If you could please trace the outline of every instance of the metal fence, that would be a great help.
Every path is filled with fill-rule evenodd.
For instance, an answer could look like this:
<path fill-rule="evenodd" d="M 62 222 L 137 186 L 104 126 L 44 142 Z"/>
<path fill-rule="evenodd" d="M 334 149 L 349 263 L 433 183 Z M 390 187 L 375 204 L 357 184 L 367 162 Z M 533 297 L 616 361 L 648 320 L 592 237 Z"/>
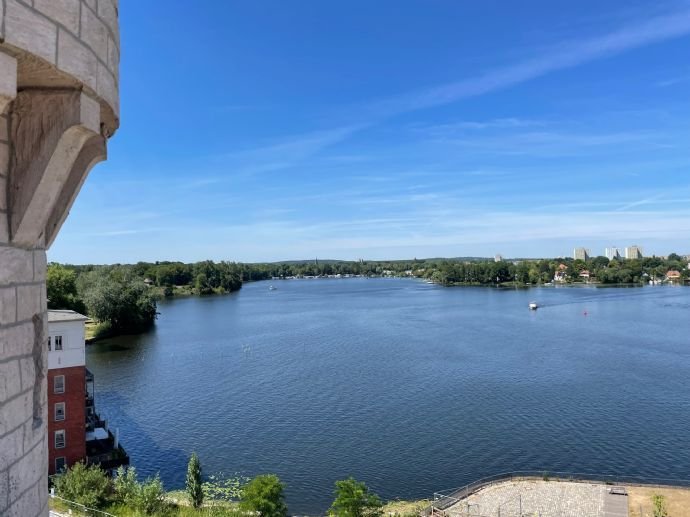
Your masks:
<path fill-rule="evenodd" d="M 461 506 L 453 508 L 453 515 L 460 516 L 489 517 L 479 513 L 479 508 L 468 503 L 460 504 L 470 496 L 483 488 L 508 481 L 546 480 L 551 481 L 564 481 L 573 482 L 652 487 L 690 487 L 690 480 L 667 478 L 654 478 L 591 473 L 552 472 L 544 470 L 527 470 L 506 472 L 479 479 L 461 487 L 433 493 L 433 501 L 430 506 L 423 511 L 424 516 L 445 515 L 449 508 L 459 504 Z M 517 501 L 518 506 L 521 501 Z"/>
<path fill-rule="evenodd" d="M 54 494 L 54 489 L 51 489 L 50 498 L 58 500 L 68 509 L 69 515 L 72 515 L 72 510 L 76 511 L 80 515 L 99 517 L 117 517 L 110 513 L 88 507 L 79 503 L 65 499 Z M 60 510 L 52 510 L 57 513 L 64 513 Z"/>

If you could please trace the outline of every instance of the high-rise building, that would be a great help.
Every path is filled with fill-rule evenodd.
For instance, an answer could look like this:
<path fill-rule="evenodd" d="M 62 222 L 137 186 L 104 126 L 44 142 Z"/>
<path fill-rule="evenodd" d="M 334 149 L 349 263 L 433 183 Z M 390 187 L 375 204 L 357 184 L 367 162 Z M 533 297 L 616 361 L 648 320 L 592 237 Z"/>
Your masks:
<path fill-rule="evenodd" d="M 500 262 L 503 261 L 503 256 L 500 254 L 496 254 L 494 258 L 495 263 L 496 262 Z"/>
<path fill-rule="evenodd" d="M 605 256 L 610 260 L 618 259 L 621 257 L 619 249 L 616 247 L 609 247 L 605 249 Z"/>
<path fill-rule="evenodd" d="M 625 258 L 628 259 L 641 259 L 643 255 L 642 256 L 642 251 L 640 247 L 636 245 L 631 245 L 633 246 L 626 247 L 625 250 Z"/>
<path fill-rule="evenodd" d="M 573 254 L 573 258 L 576 260 L 580 260 L 584 261 L 588 260 L 589 256 L 590 253 L 588 249 L 581 247 L 577 248 L 575 248 Z"/>

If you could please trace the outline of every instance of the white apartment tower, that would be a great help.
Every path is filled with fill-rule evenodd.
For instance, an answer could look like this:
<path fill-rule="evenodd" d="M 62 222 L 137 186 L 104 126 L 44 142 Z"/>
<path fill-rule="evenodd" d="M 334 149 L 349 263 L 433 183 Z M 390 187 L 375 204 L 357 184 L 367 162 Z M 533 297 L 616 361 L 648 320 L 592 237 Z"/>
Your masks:
<path fill-rule="evenodd" d="M 605 249 L 605 256 L 610 260 L 618 259 L 621 257 L 619 249 L 616 247 L 609 247 Z"/>
<path fill-rule="evenodd" d="M 585 261 L 589 259 L 590 253 L 588 249 L 581 247 L 577 248 L 575 248 L 573 254 L 573 258 L 576 260 L 580 260 Z"/>
<path fill-rule="evenodd" d="M 633 246 L 626 247 L 625 250 L 625 258 L 628 259 L 641 259 L 642 257 L 642 250 L 639 246 L 635 245 L 631 245 Z"/>

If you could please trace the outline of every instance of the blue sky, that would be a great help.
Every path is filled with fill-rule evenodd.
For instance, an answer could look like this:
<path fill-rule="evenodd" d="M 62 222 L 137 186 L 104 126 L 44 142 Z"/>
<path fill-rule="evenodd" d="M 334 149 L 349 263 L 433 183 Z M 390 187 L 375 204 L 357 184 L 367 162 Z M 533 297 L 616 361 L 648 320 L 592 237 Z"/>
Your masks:
<path fill-rule="evenodd" d="M 453 256 L 561 256 L 582 245 L 601 255 L 605 246 L 640 244 L 648 254 L 690 253 L 690 5 L 689 1 L 631 2 L 461 2 L 453 0 L 239 1 L 205 0 L 194 10 L 188 1 L 142 2 L 122 0 L 121 127 L 109 144 L 109 160 L 93 169 L 48 257 L 52 260 L 75 263 L 105 263 L 165 260 L 232 260 L 248 262 L 306 258 L 371 259 Z"/>

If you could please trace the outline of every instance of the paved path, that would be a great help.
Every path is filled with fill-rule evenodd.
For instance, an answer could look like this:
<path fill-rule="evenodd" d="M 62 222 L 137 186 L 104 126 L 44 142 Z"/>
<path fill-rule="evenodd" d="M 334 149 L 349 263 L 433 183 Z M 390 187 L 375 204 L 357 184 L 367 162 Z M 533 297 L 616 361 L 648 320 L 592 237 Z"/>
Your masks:
<path fill-rule="evenodd" d="M 598 484 L 534 480 L 526 481 L 505 481 L 485 488 L 447 509 L 446 513 L 452 517 L 476 516 L 487 517 L 518 517 L 528 515 L 537 515 L 541 517 L 627 517 L 627 496 L 609 494 L 607 486 Z"/>

